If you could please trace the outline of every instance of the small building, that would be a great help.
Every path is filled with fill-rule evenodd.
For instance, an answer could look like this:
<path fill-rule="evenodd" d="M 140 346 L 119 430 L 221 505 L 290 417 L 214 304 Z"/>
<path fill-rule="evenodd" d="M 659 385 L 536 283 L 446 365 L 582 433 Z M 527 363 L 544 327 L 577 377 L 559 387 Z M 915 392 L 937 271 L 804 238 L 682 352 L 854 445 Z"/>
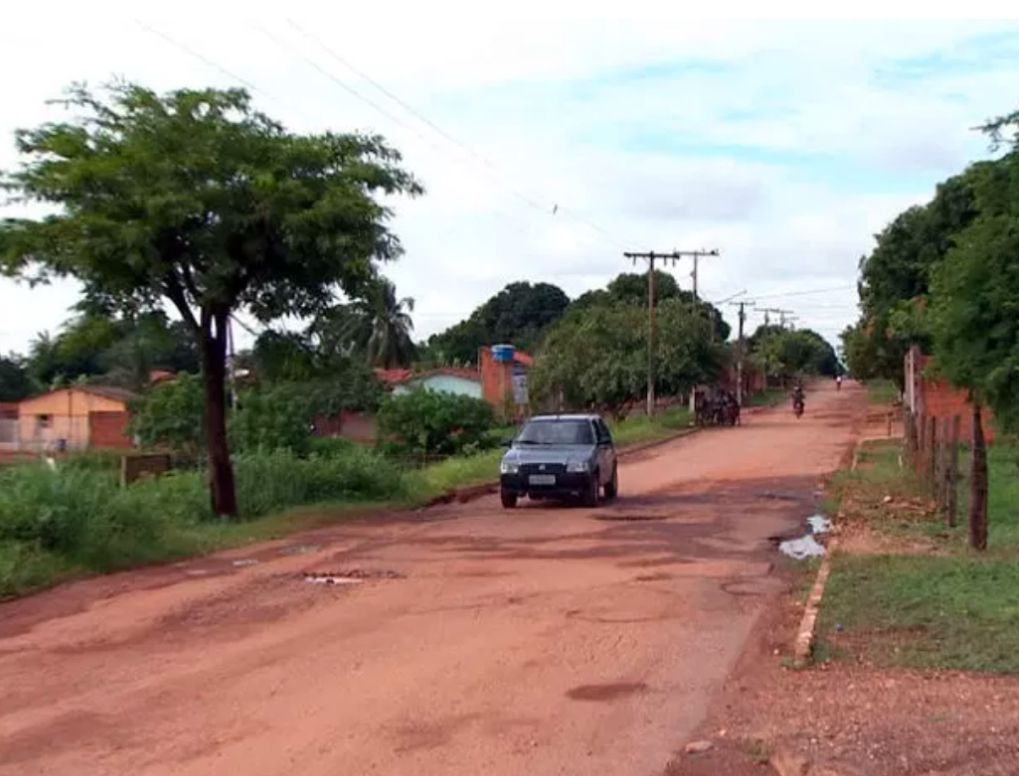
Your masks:
<path fill-rule="evenodd" d="M 442 367 L 417 373 L 411 373 L 392 386 L 393 395 L 399 395 L 422 389 L 437 392 L 442 392 L 479 398 L 483 397 L 481 373 L 477 369 L 450 367 Z"/>
<path fill-rule="evenodd" d="M 130 418 L 129 405 L 138 397 L 133 392 L 113 386 L 81 385 L 53 391 L 23 400 L 18 405 L 17 439 L 6 442 L 21 450 L 79 450 L 101 448 L 130 448 L 134 444 L 127 432 Z"/>
<path fill-rule="evenodd" d="M 504 412 L 509 401 L 517 408 L 517 414 L 524 413 L 528 404 L 527 376 L 534 360 L 529 354 L 516 350 L 510 346 L 484 346 L 479 353 L 479 364 L 478 368 L 442 367 L 418 372 L 408 369 L 378 369 L 374 372 L 386 389 L 397 396 L 419 389 L 469 396 L 486 400 L 499 412 Z"/>

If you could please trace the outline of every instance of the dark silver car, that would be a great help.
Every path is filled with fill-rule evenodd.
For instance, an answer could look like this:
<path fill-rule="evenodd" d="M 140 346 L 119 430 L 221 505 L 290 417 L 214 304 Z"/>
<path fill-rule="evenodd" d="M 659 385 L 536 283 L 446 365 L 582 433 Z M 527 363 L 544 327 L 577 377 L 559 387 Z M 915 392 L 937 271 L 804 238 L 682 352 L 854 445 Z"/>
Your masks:
<path fill-rule="evenodd" d="M 614 499 L 618 493 L 617 453 L 608 426 L 599 415 L 574 415 L 536 416 L 528 421 L 510 445 L 501 462 L 501 500 L 504 507 L 513 509 L 520 497 L 543 498 L 579 497 L 586 506 L 597 506 L 602 490 L 607 499 Z"/>

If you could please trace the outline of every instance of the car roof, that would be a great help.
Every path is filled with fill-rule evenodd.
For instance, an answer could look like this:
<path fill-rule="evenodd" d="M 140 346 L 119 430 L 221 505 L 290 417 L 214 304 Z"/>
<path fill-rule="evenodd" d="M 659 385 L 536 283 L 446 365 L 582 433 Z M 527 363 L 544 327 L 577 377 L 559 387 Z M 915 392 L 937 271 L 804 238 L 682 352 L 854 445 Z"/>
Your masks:
<path fill-rule="evenodd" d="M 529 421 L 540 421 L 544 422 L 562 420 L 570 420 L 574 421 L 581 420 L 597 420 L 601 417 L 596 414 L 563 414 L 561 415 L 541 415 L 533 416 Z"/>

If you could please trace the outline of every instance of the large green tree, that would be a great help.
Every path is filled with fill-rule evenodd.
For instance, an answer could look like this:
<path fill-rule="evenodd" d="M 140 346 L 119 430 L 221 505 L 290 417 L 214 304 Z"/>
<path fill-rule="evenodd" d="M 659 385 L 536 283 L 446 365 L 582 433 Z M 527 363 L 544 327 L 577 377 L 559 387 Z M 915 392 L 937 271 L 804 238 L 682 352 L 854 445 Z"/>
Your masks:
<path fill-rule="evenodd" d="M 65 104 L 74 112 L 69 119 L 18 132 L 16 142 L 25 162 L 3 179 L 6 186 L 24 200 L 51 204 L 59 211 L 42 219 L 6 219 L 0 228 L 0 254 L 6 272 L 36 279 L 67 274 L 81 279 L 89 295 L 116 305 L 156 306 L 167 299 L 187 326 L 201 356 L 211 499 L 215 514 L 236 516 L 237 503 L 226 433 L 225 388 L 228 319 L 243 307 L 265 322 L 285 315 L 312 316 L 332 303 L 338 289 L 354 294 L 375 275 L 375 261 L 396 258 L 401 246 L 387 225 L 391 213 L 377 196 L 419 192 L 418 183 L 399 166 L 400 156 L 376 136 L 345 134 L 298 135 L 254 109 L 245 90 L 184 89 L 161 95 L 137 85 L 117 83 L 98 95 L 81 86 L 70 90 Z"/>
<path fill-rule="evenodd" d="M 647 386 L 647 312 L 642 306 L 622 301 L 594 304 L 572 311 L 550 330 L 531 375 L 530 388 L 538 404 L 547 408 L 596 409 L 619 415 L 632 403 L 643 399 Z M 708 319 L 680 300 L 671 298 L 658 306 L 659 327 L 655 342 L 655 386 L 658 396 L 681 396 L 697 384 L 717 379 L 725 363 L 725 345 L 713 337 Z"/>
<path fill-rule="evenodd" d="M 972 464 L 969 526 L 971 546 L 985 550 L 988 540 L 987 502 L 988 478 L 982 423 L 982 407 L 990 405 L 998 422 L 1006 431 L 1019 432 L 1019 236 L 1019 114 L 1012 114 L 988 125 L 993 141 L 1001 143 L 1007 131 L 1012 131 L 1011 150 L 1000 159 L 980 166 L 974 177 L 973 189 L 979 216 L 954 240 L 954 246 L 934 273 L 932 288 L 932 319 L 934 323 L 934 352 L 937 369 L 957 386 L 968 389 L 972 404 L 973 417 Z"/>
<path fill-rule="evenodd" d="M 30 395 L 34 389 L 35 384 L 25 366 L 24 359 L 13 353 L 6 356 L 0 356 L 0 402 L 16 402 Z"/>
<path fill-rule="evenodd" d="M 581 310 L 594 305 L 618 302 L 638 306 L 646 310 L 648 305 L 648 277 L 646 273 L 621 273 L 612 280 L 605 289 L 597 289 L 586 292 L 576 299 L 571 306 L 571 310 Z M 674 276 L 670 273 L 655 269 L 655 302 L 656 306 L 666 301 L 675 300 L 698 310 L 706 319 L 711 321 L 714 328 L 714 335 L 721 340 L 726 340 L 730 333 L 730 327 L 723 319 L 720 311 L 708 302 L 702 299 L 695 301 L 692 292 L 680 288 Z"/>
<path fill-rule="evenodd" d="M 776 325 L 761 325 L 748 340 L 748 348 L 752 359 L 768 378 L 779 380 L 784 383 L 795 377 L 805 375 L 819 375 L 834 377 L 839 373 L 840 365 L 833 347 L 819 334 L 809 329 L 792 330 Z"/>
<path fill-rule="evenodd" d="M 433 335 L 428 342 L 428 356 L 434 361 L 444 363 L 475 363 L 481 346 L 503 343 L 512 344 L 523 350 L 532 350 L 539 345 L 548 327 L 560 318 L 570 304 L 568 296 L 557 286 L 547 283 L 514 282 L 508 285 L 477 308 L 470 317 L 439 334 Z"/>
<path fill-rule="evenodd" d="M 929 290 L 932 272 L 940 264 L 962 230 L 973 221 L 978 211 L 972 186 L 987 164 L 980 163 L 938 185 L 933 199 L 925 205 L 909 208 L 898 216 L 875 238 L 876 244 L 872 252 L 861 259 L 859 288 L 861 315 L 859 322 L 842 333 L 843 347 L 850 370 L 859 378 L 882 377 L 894 380 L 901 389 L 903 381 L 903 359 L 910 345 L 917 344 L 926 349 L 931 345 L 931 325 L 927 315 Z"/>

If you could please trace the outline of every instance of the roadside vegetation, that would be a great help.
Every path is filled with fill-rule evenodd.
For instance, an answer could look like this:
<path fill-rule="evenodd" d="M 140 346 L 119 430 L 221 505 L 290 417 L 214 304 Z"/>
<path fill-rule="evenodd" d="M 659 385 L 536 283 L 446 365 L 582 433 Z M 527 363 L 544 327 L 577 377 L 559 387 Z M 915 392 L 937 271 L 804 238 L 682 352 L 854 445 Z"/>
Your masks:
<path fill-rule="evenodd" d="M 893 381 L 898 389 L 904 388 L 904 357 L 914 346 L 931 358 L 925 371 L 949 382 L 968 397 L 973 426 L 971 476 L 980 495 L 969 502 L 970 541 L 975 550 L 988 548 L 988 478 L 984 425 L 990 408 L 1001 433 L 1019 434 L 1019 286 L 1019 266 L 1015 259 L 1019 244 L 1019 111 L 983 123 L 982 127 L 994 156 L 974 163 L 938 185 L 930 202 L 903 210 L 878 236 L 873 250 L 861 259 L 859 285 L 861 317 L 842 333 L 843 348 L 850 371 L 859 379 Z M 907 439 L 916 437 L 907 423 Z"/>
<path fill-rule="evenodd" d="M 984 554 L 968 548 L 966 523 L 951 528 L 926 495 L 911 467 L 900 467 L 901 445 L 898 441 L 870 442 L 861 449 L 857 471 L 840 473 L 832 482 L 832 497 L 844 516 L 842 549 L 836 553 L 822 609 L 819 649 L 827 654 L 895 666 L 1019 673 L 1019 448 L 1004 441 L 992 447 L 989 455 L 991 543 Z M 963 510 L 970 483 L 964 479 L 958 486 Z"/>
<path fill-rule="evenodd" d="M 891 380 L 883 378 L 875 378 L 865 381 L 865 385 L 870 403 L 878 405 L 887 405 L 892 404 L 898 401 L 900 397 L 899 387 Z"/>
<path fill-rule="evenodd" d="M 388 204 L 397 196 L 418 196 L 423 190 L 384 138 L 354 133 L 296 134 L 257 110 L 245 90 L 187 89 L 158 93 L 138 84 L 118 82 L 97 90 L 74 85 L 65 96 L 66 117 L 17 132 L 18 166 L 0 173 L 0 184 L 18 201 L 51 204 L 53 216 L 0 221 L 0 273 L 31 283 L 68 275 L 80 282 L 83 292 L 72 317 L 55 334 L 39 333 L 24 355 L 0 356 L 0 401 L 15 402 L 36 393 L 84 382 L 117 386 L 136 392 L 130 431 L 142 450 L 169 453 L 174 465 L 170 475 L 122 486 L 117 477 L 118 456 L 95 452 L 0 468 L 0 598 L 39 587 L 70 574 L 98 572 L 181 557 L 306 523 L 279 517 L 298 507 L 330 504 L 329 513 L 344 517 L 352 504 L 423 504 L 456 488 L 490 481 L 521 412 L 594 411 L 605 414 L 621 447 L 663 438 L 691 424 L 683 403 L 697 387 L 724 383 L 738 355 L 776 387 L 801 374 L 834 375 L 840 367 L 831 345 L 814 332 L 766 325 L 749 335 L 740 354 L 720 310 L 681 287 L 667 271 L 656 274 L 658 337 L 647 340 L 648 284 L 644 274 L 625 273 L 573 300 L 553 284 L 524 280 L 509 284 L 461 322 L 421 343 L 413 340 L 413 299 L 401 297 L 382 269 L 403 254 Z M 478 365 L 480 348 L 502 342 L 529 351 L 528 407 L 517 407 L 511 390 L 500 407 L 466 396 L 415 391 L 402 395 L 385 392 L 418 368 Z M 632 410 L 644 403 L 649 349 L 655 360 L 655 394 L 677 405 L 649 419 Z M 367 447 L 330 436 L 352 416 L 365 425 L 377 420 L 377 444 Z M 251 349 L 232 352 L 238 313 L 258 323 Z"/>
<path fill-rule="evenodd" d="M 54 470 L 43 462 L 0 467 L 0 598 L 23 594 L 71 576 L 104 572 L 180 558 L 281 535 L 314 525 L 348 518 L 373 509 L 422 505 L 453 490 L 494 481 L 503 450 L 501 443 L 516 431 L 511 427 L 492 427 L 487 434 L 489 449 L 450 456 L 438 462 L 421 466 L 344 440 L 312 439 L 297 441 L 301 452 L 283 447 L 238 453 L 235 457 L 240 521 L 225 521 L 215 516 L 208 497 L 206 472 L 200 468 L 181 468 L 157 479 L 144 479 L 122 488 L 118 480 L 119 455 L 90 452 L 60 460 Z M 651 420 L 641 415 L 612 424 L 619 445 L 626 446 L 667 438 L 690 424 L 686 409 L 673 409 Z"/>

